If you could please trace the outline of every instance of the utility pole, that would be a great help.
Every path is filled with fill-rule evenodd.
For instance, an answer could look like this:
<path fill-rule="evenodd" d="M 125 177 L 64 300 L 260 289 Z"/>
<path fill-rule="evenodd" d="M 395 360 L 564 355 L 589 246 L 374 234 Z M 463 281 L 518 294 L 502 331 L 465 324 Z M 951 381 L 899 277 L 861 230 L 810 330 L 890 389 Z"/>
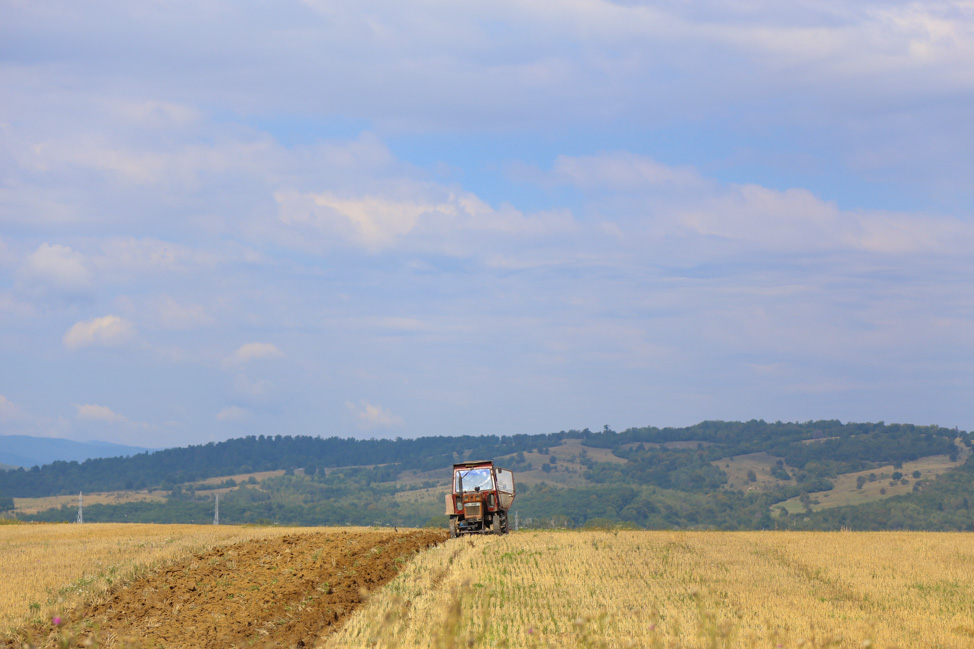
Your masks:
<path fill-rule="evenodd" d="M 215 510 L 213 524 L 218 525 L 220 524 L 219 519 L 219 494 L 215 494 Z"/>
<path fill-rule="evenodd" d="M 76 523 L 80 524 L 84 523 L 83 522 L 83 496 L 82 492 L 79 492 L 78 510 Z"/>
<path fill-rule="evenodd" d="M 514 530 L 518 532 L 519 527 L 519 523 L 518 514 L 517 510 L 515 510 L 515 521 Z"/>

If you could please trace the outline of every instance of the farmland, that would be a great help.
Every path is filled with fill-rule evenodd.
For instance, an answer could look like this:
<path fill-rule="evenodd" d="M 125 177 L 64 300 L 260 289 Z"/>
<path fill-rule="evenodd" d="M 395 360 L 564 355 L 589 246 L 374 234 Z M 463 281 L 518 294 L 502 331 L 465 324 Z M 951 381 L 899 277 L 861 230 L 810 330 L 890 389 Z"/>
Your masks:
<path fill-rule="evenodd" d="M 39 635 L 50 631 L 50 615 L 62 615 L 73 630 L 91 624 L 138 645 L 185 646 L 194 642 L 241 646 L 259 641 L 327 647 L 576 647 L 826 647 L 913 647 L 970 647 L 974 629 L 974 537 L 951 533 L 539 531 L 451 540 L 413 555 L 443 537 L 443 532 L 352 528 L 234 528 L 221 526 L 17 525 L 0 527 L 0 569 L 6 577 L 0 601 L 5 629 L 15 625 Z"/>
<path fill-rule="evenodd" d="M 427 551 L 325 644 L 328 648 L 372 646 L 383 634 L 399 638 L 403 647 L 438 647 L 429 629 L 449 629 L 460 645 L 471 641 L 475 646 L 738 647 L 971 647 L 974 626 L 974 537 L 955 534 L 901 533 L 661 532 L 529 532 L 498 538 L 465 538 Z"/>
<path fill-rule="evenodd" d="M 37 616 L 56 605 L 70 606 L 95 598 L 115 585 L 174 561 L 178 558 L 237 541 L 274 537 L 287 532 L 304 533 L 308 528 L 269 528 L 218 526 L 101 524 L 96 525 L 0 525 L 0 574 L 4 575 L 3 592 L 0 596 L 0 630 L 23 620 L 26 614 Z"/>
<path fill-rule="evenodd" d="M 337 627 L 361 602 L 365 594 L 391 579 L 408 556 L 446 538 L 446 533 L 438 530 L 405 531 L 352 528 L 236 528 L 225 526 L 59 525 L 55 526 L 3 526 L 0 530 L 3 575 L 12 575 L 0 595 L 8 631 L 0 646 L 19 647 L 23 638 L 39 642 L 58 634 L 82 639 L 97 633 L 100 642 L 128 646 L 241 646 L 261 642 L 290 646 L 318 636 L 324 629 Z"/>
<path fill-rule="evenodd" d="M 137 502 L 165 502 L 168 492 L 157 490 L 152 491 L 143 490 L 141 491 L 122 491 L 86 494 L 84 496 L 84 505 L 114 505 Z M 14 498 L 15 511 L 22 514 L 33 514 L 50 509 L 68 506 L 78 506 L 78 494 L 30 498 Z"/>

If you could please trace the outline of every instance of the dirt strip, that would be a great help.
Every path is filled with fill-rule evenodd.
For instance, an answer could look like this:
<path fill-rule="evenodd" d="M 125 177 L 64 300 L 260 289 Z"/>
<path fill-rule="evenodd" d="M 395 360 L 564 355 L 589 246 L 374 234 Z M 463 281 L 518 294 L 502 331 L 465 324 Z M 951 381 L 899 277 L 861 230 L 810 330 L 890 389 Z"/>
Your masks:
<path fill-rule="evenodd" d="M 98 604 L 66 614 L 59 632 L 74 639 L 73 645 L 81 647 L 93 637 L 102 648 L 127 647 L 305 647 L 337 627 L 363 602 L 368 593 L 391 580 L 409 556 L 445 540 L 448 534 L 438 530 L 411 531 L 325 532 L 318 534 L 298 534 L 222 546 L 127 584 Z M 48 628 L 26 628 L 23 635 L 42 645 L 58 641 Z"/>

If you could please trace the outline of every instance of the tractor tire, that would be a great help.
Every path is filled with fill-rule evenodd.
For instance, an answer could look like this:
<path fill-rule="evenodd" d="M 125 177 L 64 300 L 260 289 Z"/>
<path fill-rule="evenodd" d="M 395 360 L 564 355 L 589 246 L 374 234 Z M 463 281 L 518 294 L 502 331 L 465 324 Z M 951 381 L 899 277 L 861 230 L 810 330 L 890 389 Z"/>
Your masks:
<path fill-rule="evenodd" d="M 457 520 L 455 518 L 451 518 L 449 522 L 449 526 L 450 538 L 457 538 L 458 534 L 457 524 Z"/>
<path fill-rule="evenodd" d="M 501 520 L 501 533 L 506 535 L 509 531 L 509 522 L 507 512 L 500 512 L 499 516 Z"/>
<path fill-rule="evenodd" d="M 493 517 L 491 525 L 491 530 L 494 535 L 498 535 L 502 534 L 502 523 L 501 516 L 502 515 L 498 514 Z"/>

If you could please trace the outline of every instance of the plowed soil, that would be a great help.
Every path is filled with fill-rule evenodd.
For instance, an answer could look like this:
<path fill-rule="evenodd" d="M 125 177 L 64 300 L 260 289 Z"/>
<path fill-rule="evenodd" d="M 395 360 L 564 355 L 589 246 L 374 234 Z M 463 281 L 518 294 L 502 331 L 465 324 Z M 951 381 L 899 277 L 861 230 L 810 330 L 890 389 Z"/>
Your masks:
<path fill-rule="evenodd" d="M 445 540 L 446 532 L 434 530 L 392 532 L 380 531 L 358 532 L 343 531 L 298 534 L 223 546 L 129 583 L 98 603 L 65 615 L 60 631 L 63 637 L 72 637 L 79 648 L 94 634 L 99 647 L 309 647 L 340 625 L 372 591 L 390 581 L 410 555 Z M 47 629 L 25 629 L 37 641 L 54 642 Z"/>

